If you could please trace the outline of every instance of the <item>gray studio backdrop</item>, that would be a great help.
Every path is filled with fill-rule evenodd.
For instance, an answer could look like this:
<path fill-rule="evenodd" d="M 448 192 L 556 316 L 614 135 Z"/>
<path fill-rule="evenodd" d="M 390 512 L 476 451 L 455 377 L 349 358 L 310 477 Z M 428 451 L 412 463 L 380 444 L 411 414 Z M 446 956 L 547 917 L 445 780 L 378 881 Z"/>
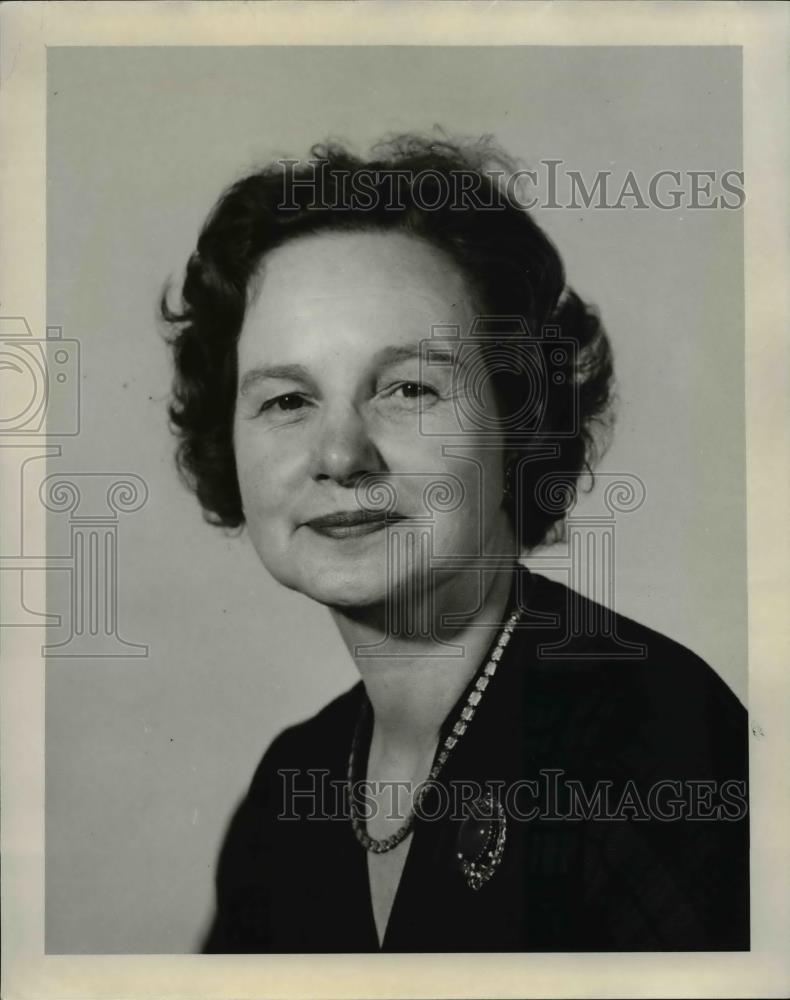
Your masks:
<path fill-rule="evenodd" d="M 276 155 L 304 156 L 312 143 L 336 135 L 363 150 L 384 132 L 443 127 L 452 134 L 491 134 L 530 167 L 555 158 L 590 181 L 603 169 L 647 183 L 658 170 L 736 170 L 741 168 L 740 51 L 734 48 L 62 48 L 50 49 L 48 63 L 48 323 L 79 344 L 80 429 L 47 464 L 47 474 L 75 483 L 80 491 L 49 490 L 48 554 L 62 557 L 49 576 L 49 611 L 62 617 L 47 633 L 54 646 L 46 673 L 46 940 L 49 953 L 180 953 L 194 950 L 211 911 L 213 867 L 226 822 L 271 737 L 287 723 L 306 717 L 355 680 L 355 670 L 324 609 L 277 587 L 259 565 L 244 537 L 232 539 L 203 523 L 196 502 L 177 482 L 165 415 L 170 370 L 155 318 L 157 296 L 167 276 L 179 277 L 205 214 L 220 190 L 238 175 Z M 571 284 L 600 307 L 617 354 L 620 424 L 602 470 L 638 477 L 647 490 L 641 508 L 616 520 L 616 609 L 676 638 L 708 660 L 743 699 L 747 683 L 743 365 L 742 212 L 729 210 L 635 208 L 631 200 L 624 209 L 544 208 L 534 214 L 561 248 Z M 560 549 L 534 560 L 550 575 L 568 581 L 569 559 Z M 75 614 L 100 616 L 98 635 L 73 635 Z M 598 489 L 578 509 L 605 512 Z M 118 596 L 108 621 L 100 591 Z M 39 482 L 26 486 L 36 503 Z"/>

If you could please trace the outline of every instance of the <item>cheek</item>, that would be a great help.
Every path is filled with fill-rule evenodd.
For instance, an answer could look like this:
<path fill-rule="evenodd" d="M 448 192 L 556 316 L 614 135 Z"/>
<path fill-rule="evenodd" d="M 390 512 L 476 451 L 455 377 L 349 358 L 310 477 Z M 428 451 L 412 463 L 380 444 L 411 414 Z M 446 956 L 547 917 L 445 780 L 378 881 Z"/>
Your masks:
<path fill-rule="evenodd" d="M 460 484 L 462 498 L 460 503 L 444 513 L 437 513 L 436 520 L 437 531 L 444 540 L 444 547 L 457 547 L 469 552 L 477 551 L 480 542 L 489 535 L 491 526 L 499 516 L 501 505 L 501 494 L 502 460 L 498 449 L 474 449 L 470 446 L 466 459 L 444 459 L 443 469 Z M 454 483 L 453 492 L 459 488 Z"/>
<path fill-rule="evenodd" d="M 473 448 L 470 444 L 464 459 L 455 459 L 447 469 L 462 483 L 464 494 L 464 508 L 472 512 L 491 507 L 491 501 L 501 496 L 503 481 L 503 463 L 499 450 L 494 448 Z"/>
<path fill-rule="evenodd" d="M 247 522 L 252 526 L 273 513 L 283 504 L 284 499 L 288 494 L 281 475 L 282 465 L 259 449 L 251 447 L 249 442 L 237 441 L 235 450 L 237 475 L 242 502 Z"/>

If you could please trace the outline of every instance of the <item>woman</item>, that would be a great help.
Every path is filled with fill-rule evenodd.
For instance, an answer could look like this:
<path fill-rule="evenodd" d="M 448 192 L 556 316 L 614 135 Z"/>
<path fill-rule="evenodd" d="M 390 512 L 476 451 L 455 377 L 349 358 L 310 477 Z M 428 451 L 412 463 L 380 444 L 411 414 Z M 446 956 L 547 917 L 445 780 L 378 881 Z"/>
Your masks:
<path fill-rule="evenodd" d="M 362 680 L 308 721 L 287 729 L 269 746 L 228 831 L 218 864 L 218 909 L 204 949 L 213 952 L 289 952 L 748 949 L 748 839 L 745 711 L 714 671 L 686 648 L 526 569 L 518 558 L 551 537 L 573 500 L 579 476 L 595 457 L 596 431 L 607 428 L 613 370 L 609 343 L 596 315 L 567 287 L 557 250 L 489 169 L 493 149 L 404 137 L 366 163 L 336 146 L 314 148 L 312 162 L 273 165 L 232 185 L 213 208 L 188 265 L 179 311 L 161 305 L 171 325 L 175 373 L 171 420 L 180 438 L 179 466 L 211 522 L 228 528 L 245 524 L 264 567 L 282 584 L 328 606 Z"/>

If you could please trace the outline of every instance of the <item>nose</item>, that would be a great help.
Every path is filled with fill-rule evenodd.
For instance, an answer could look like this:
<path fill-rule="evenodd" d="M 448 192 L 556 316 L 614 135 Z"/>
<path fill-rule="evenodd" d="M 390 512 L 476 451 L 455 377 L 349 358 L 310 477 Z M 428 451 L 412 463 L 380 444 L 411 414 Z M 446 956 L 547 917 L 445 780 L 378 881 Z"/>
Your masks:
<path fill-rule="evenodd" d="M 359 478 L 367 473 L 382 471 L 383 460 L 370 435 L 364 419 L 353 404 L 326 412 L 320 428 L 315 451 L 315 480 L 332 480 L 343 486 L 352 486 Z"/>

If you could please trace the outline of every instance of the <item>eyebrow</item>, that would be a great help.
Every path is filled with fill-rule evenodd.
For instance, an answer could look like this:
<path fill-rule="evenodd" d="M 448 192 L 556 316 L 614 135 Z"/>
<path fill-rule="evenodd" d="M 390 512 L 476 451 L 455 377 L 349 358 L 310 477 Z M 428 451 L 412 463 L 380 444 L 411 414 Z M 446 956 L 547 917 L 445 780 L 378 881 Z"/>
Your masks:
<path fill-rule="evenodd" d="M 282 364 L 280 365 L 269 365 L 259 366 L 249 369 L 242 378 L 240 383 L 239 394 L 244 397 L 256 384 L 267 379 L 283 379 L 306 382 L 310 380 L 308 370 L 301 364 Z"/>
<path fill-rule="evenodd" d="M 311 382 L 311 377 L 306 367 L 296 363 L 289 364 L 265 365 L 254 367 L 245 372 L 240 382 L 239 395 L 243 397 L 257 384 L 266 379 L 277 379 L 301 382 Z M 429 356 L 432 362 L 453 364 L 455 360 L 454 352 L 450 350 L 428 347 L 427 351 L 423 351 L 420 344 L 405 346 L 390 346 L 383 349 L 375 355 L 373 367 L 382 368 L 404 361 Z"/>
<path fill-rule="evenodd" d="M 376 355 L 374 360 L 377 367 L 384 367 L 404 361 L 418 359 L 437 361 L 452 363 L 454 359 L 453 352 L 445 349 L 440 349 L 428 346 L 424 351 L 421 344 L 404 346 L 393 346 L 385 348 Z"/>

